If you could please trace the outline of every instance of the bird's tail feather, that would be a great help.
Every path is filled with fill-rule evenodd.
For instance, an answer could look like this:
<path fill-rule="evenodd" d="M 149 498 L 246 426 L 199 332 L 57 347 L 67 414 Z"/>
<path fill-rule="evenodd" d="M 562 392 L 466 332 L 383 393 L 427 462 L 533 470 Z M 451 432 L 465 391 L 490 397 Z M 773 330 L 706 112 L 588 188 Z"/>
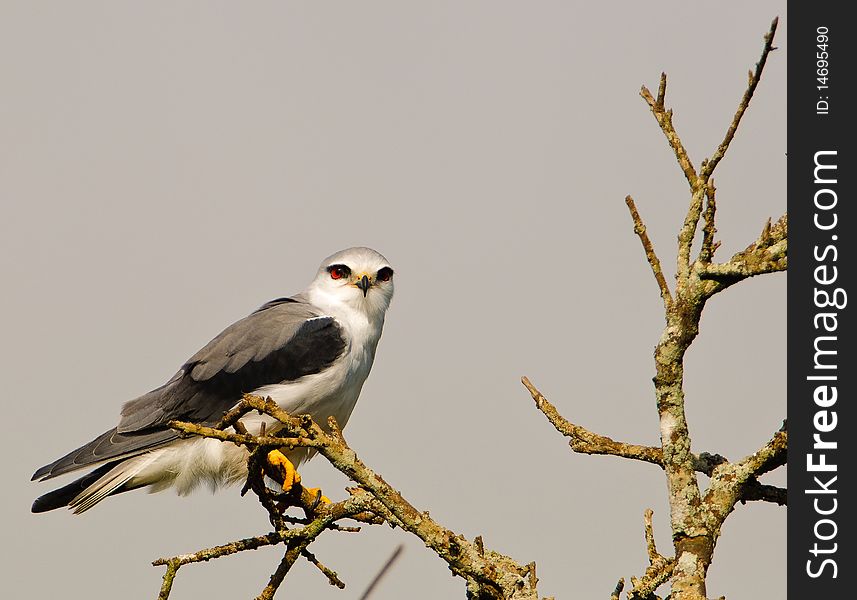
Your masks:
<path fill-rule="evenodd" d="M 73 509 L 74 514 L 80 514 L 90 509 L 108 496 L 132 488 L 122 487 L 152 463 L 157 457 L 157 453 L 150 453 L 131 460 L 123 461 L 113 465 L 111 469 L 104 471 L 98 479 L 91 483 L 68 502 L 68 506 Z"/>
<path fill-rule="evenodd" d="M 47 493 L 41 496 L 34 501 L 31 509 L 33 513 L 40 513 L 49 511 L 68 506 L 70 502 L 92 484 L 118 464 L 115 461 L 101 466 L 88 474 L 62 487 Z"/>

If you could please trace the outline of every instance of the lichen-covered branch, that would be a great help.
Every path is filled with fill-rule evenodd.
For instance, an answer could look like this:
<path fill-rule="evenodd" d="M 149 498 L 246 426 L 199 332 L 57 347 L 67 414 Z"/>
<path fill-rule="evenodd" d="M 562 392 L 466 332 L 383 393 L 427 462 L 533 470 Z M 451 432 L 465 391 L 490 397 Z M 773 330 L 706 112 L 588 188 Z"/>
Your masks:
<path fill-rule="evenodd" d="M 569 445 L 575 452 L 589 454 L 609 455 L 644 461 L 662 466 L 662 452 L 660 448 L 617 442 L 609 437 L 593 433 L 581 426 L 573 423 L 561 416 L 554 405 L 549 402 L 527 377 L 522 377 L 522 383 L 530 393 L 538 408 L 562 435 L 570 438 Z"/>
<path fill-rule="evenodd" d="M 716 227 L 715 228 L 716 205 L 716 188 L 713 181 L 708 180 L 705 191 L 706 199 L 706 204 L 703 215 L 704 222 L 703 229 L 703 238 L 699 255 L 697 260 L 699 264 L 704 265 L 710 264 L 713 257 L 720 244 L 721 243 L 715 241 Z"/>
<path fill-rule="evenodd" d="M 339 577 L 337 573 L 319 561 L 315 555 L 308 550 L 304 549 L 301 554 L 306 560 L 312 564 L 328 578 L 329 584 L 340 589 L 344 589 L 346 586 Z"/>
<path fill-rule="evenodd" d="M 570 438 L 569 445 L 574 452 L 591 455 L 605 455 L 651 463 L 663 468 L 663 452 L 661 448 L 620 442 L 606 436 L 592 432 L 585 428 L 569 421 L 559 413 L 557 409 L 531 382 L 527 377 L 522 377 L 522 382 L 531 395 L 537 407 L 554 427 L 563 435 Z M 756 500 L 785 504 L 785 492 L 780 493 L 772 486 L 763 486 L 757 482 L 757 486 L 745 486 L 745 492 L 739 499 L 743 502 Z M 692 455 L 695 471 L 711 477 L 716 467 L 730 463 L 723 455 L 704 452 Z"/>
<path fill-rule="evenodd" d="M 757 477 L 786 464 L 787 454 L 787 432 L 785 422 L 782 428 L 758 451 L 736 463 L 728 463 L 717 466 L 712 473 L 711 480 L 703 502 L 708 530 L 715 540 L 719 536 L 721 527 L 726 518 L 733 510 L 737 502 L 741 500 L 748 482 L 753 482 L 750 487 L 759 492 Z"/>
<path fill-rule="evenodd" d="M 669 310 L 673 301 L 669 287 L 666 281 L 662 270 L 661 265 L 650 239 L 649 239 L 645 225 L 640 216 L 632 197 L 628 194 L 626 201 L 634 223 L 634 231 L 640 239 L 644 249 L 646 256 L 659 288 L 662 300 L 666 309 Z"/>
<path fill-rule="evenodd" d="M 647 508 L 644 514 L 644 530 L 649 560 L 649 564 L 642 578 L 631 577 L 632 588 L 627 594 L 629 600 L 652 600 L 658 597 L 653 594 L 657 588 L 671 578 L 674 568 L 675 559 L 662 556 L 657 550 L 654 538 L 652 523 L 653 511 Z"/>
<path fill-rule="evenodd" d="M 339 429 L 334 421 L 329 422 L 330 433 L 325 432 L 320 426 L 307 417 L 296 419 L 288 415 L 269 399 L 247 397 L 248 404 L 253 408 L 263 411 L 283 423 L 299 423 L 301 433 L 318 444 L 316 448 L 331 464 L 363 488 L 394 517 L 396 524 L 418 537 L 447 563 L 452 572 L 463 577 L 467 581 L 468 595 L 473 598 L 536 598 L 534 564 L 520 566 L 511 559 L 498 553 L 479 548 L 473 543 L 438 524 L 426 513 L 418 511 L 402 495 L 362 462 L 346 443 Z"/>
<path fill-rule="evenodd" d="M 683 171 L 692 190 L 696 185 L 698 176 L 684 146 L 673 125 L 672 120 L 673 111 L 664 107 L 667 79 L 666 73 L 661 73 L 658 96 L 656 100 L 644 84 L 641 89 L 640 94 L 649 106 L 654 116 L 671 147 L 679 164 Z"/>
<path fill-rule="evenodd" d="M 783 214 L 773 226 L 768 219 L 758 239 L 742 251 L 737 253 L 728 262 L 711 264 L 699 261 L 696 266 L 699 278 L 706 281 L 703 286 L 705 296 L 709 297 L 745 279 L 758 275 L 783 271 L 787 270 L 788 222 L 787 215 Z"/>
<path fill-rule="evenodd" d="M 620 596 L 624 588 L 625 583 L 624 578 L 620 578 L 617 583 L 612 592 L 609 600 L 620 600 Z"/>
<path fill-rule="evenodd" d="M 295 417 L 285 413 L 272 399 L 246 395 L 239 405 L 218 426 L 234 425 L 242 415 L 251 410 L 258 410 L 276 419 L 281 426 L 276 436 L 268 435 L 256 436 L 182 422 L 171 422 L 170 426 L 188 435 L 199 435 L 245 446 L 252 450 L 251 460 L 261 449 L 307 447 L 314 449 L 359 486 L 350 490 L 351 498 L 336 504 L 316 506 L 317 498 L 305 489 L 295 502 L 307 511 L 309 520 L 303 527 L 274 532 L 274 543 L 286 542 L 286 553 L 258 600 L 270 599 L 300 555 L 307 557 L 306 547 L 325 530 L 333 527 L 339 519 L 363 516 L 367 523 L 379 518 L 417 536 L 447 564 L 453 573 L 465 579 L 468 597 L 475 600 L 494 599 L 537 599 L 535 563 L 521 566 L 510 558 L 485 548 L 481 542 L 471 542 L 434 521 L 428 514 L 417 510 L 395 489 L 361 461 L 347 444 L 337 424 L 332 418 L 324 429 L 307 415 Z M 172 571 L 170 559 L 164 559 L 171 582 L 180 563 Z M 275 523 L 278 517 L 275 513 L 271 518 Z M 271 512 L 270 504 L 265 506 Z"/>
<path fill-rule="evenodd" d="M 653 513 L 652 509 L 646 509 L 644 513 L 644 532 L 646 541 L 648 557 L 649 557 L 650 565 L 663 557 L 658 553 L 654 536 L 652 518 L 653 520 Z"/>

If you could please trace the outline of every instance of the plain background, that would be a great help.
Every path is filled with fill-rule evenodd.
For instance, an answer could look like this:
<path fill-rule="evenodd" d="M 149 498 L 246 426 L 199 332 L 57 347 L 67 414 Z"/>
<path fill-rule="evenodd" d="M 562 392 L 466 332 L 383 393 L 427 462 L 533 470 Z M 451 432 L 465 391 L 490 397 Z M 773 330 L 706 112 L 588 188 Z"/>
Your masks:
<path fill-rule="evenodd" d="M 518 378 L 527 374 L 568 418 L 595 431 L 635 443 L 658 444 L 652 352 L 663 325 L 661 301 L 622 200 L 632 193 L 672 282 L 676 235 L 688 202 L 686 182 L 638 90 L 643 82 L 655 92 L 661 70 L 669 73 L 668 105 L 693 161 L 709 156 L 724 135 L 773 17 L 781 16 L 776 46 L 749 112 L 717 176 L 721 260 L 755 240 L 765 220 L 785 212 L 786 2 L 232 2 L 16 2 L 0 1 L 0 261 L 4 406 L 2 524 L 5 598 L 154 598 L 163 572 L 149 561 L 268 531 L 264 511 L 233 488 L 213 496 L 133 493 L 108 500 L 80 518 L 63 511 L 31 516 L 31 499 L 68 480 L 29 484 L 31 472 L 114 425 L 121 403 L 159 385 L 211 337 L 267 300 L 303 289 L 323 257 L 350 245 L 370 245 L 385 254 L 396 270 L 396 293 L 374 367 L 345 435 L 361 457 L 416 504 L 450 528 L 524 563 L 537 560 L 541 594 L 567 598 L 606 598 L 620 576 L 641 575 L 646 564 L 642 513 L 651 506 L 660 548 L 670 552 L 665 482 L 658 467 L 611 458 L 575 455 L 535 408 Z M 744 282 L 710 301 L 686 364 L 687 409 L 695 449 L 741 458 L 766 442 L 785 416 L 785 275 Z M 329 533 L 311 547 L 321 560 L 339 572 L 349 588 L 337 591 L 307 562 L 297 565 L 277 597 L 357 598 L 399 542 L 407 550 L 373 598 L 463 598 L 463 583 L 415 538 L 381 526 L 356 535 Z M 709 596 L 742 599 L 785 597 L 785 508 L 756 503 L 738 507 L 725 526 L 709 576 Z M 251 598 L 262 589 L 282 552 L 269 548 L 181 570 L 172 598 Z M 320 458 L 303 467 L 304 479 L 341 499 L 346 481 Z M 782 470 L 765 481 L 785 484 Z"/>

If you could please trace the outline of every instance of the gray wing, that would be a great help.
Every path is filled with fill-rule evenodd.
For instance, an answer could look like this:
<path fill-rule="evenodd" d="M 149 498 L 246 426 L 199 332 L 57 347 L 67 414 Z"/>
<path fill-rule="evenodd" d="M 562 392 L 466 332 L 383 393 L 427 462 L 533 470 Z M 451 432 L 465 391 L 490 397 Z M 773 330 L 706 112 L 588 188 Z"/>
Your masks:
<path fill-rule="evenodd" d="M 283 298 L 268 303 L 250 315 L 228 327 L 186 362 L 166 384 L 124 405 L 118 426 L 64 457 L 36 471 L 32 479 L 47 479 L 88 465 L 126 458 L 169 443 L 179 436 L 165 425 L 173 419 L 214 425 L 243 395 L 265 385 L 291 381 L 325 370 L 343 353 L 347 344 L 341 328 L 333 317 L 323 315 L 311 305 L 296 298 Z"/>

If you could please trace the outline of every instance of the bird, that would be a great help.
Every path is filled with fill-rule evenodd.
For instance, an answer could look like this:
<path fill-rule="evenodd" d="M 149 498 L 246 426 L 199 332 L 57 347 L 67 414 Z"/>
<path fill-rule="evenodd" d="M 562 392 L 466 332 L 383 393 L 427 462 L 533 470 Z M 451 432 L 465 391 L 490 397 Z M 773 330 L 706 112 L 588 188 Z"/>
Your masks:
<path fill-rule="evenodd" d="M 210 426 L 218 423 L 224 414 L 239 403 L 244 393 L 270 398 L 291 415 L 307 414 L 324 427 L 331 415 L 342 428 L 347 423 L 372 366 L 394 290 L 392 267 L 383 255 L 367 247 L 351 247 L 327 257 L 304 292 L 270 301 L 225 329 L 183 364 L 177 373 L 164 384 L 123 405 L 117 426 L 55 461 L 38 469 L 31 479 L 43 481 L 88 467 L 95 469 L 71 483 L 38 497 L 31 507 L 35 514 L 68 506 L 76 515 L 87 511 L 107 497 L 130 490 L 147 487 L 151 493 L 173 487 L 181 496 L 206 483 L 212 490 L 247 479 L 247 448 L 201 437 L 185 438 L 167 425 L 172 419 Z M 241 418 L 249 433 L 275 433 L 277 421 L 254 412 Z M 302 447 L 276 454 L 294 467 L 312 457 L 313 451 Z"/>

